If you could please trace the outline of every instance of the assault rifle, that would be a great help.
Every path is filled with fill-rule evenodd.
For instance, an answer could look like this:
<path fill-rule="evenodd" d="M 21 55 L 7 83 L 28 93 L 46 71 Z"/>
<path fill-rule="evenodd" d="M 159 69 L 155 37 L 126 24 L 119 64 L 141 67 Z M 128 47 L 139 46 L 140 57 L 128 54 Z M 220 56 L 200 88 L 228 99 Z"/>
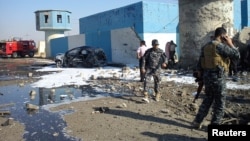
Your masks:
<path fill-rule="evenodd" d="M 195 70 L 193 72 L 193 77 L 197 78 L 195 80 L 196 83 L 197 81 L 198 85 L 197 92 L 193 101 L 194 104 L 195 102 L 198 98 L 200 94 L 204 84 L 203 81 L 202 77 L 202 73 L 201 72 L 199 76 L 199 72 Z"/>

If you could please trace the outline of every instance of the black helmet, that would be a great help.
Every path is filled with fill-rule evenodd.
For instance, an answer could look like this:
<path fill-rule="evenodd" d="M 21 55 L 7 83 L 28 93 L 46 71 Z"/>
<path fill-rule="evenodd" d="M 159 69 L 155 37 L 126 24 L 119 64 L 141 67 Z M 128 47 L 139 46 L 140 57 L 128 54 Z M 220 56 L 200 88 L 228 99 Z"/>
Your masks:
<path fill-rule="evenodd" d="M 157 45 L 159 45 L 159 43 L 157 39 L 153 39 L 155 40 L 152 40 L 152 46 Z"/>

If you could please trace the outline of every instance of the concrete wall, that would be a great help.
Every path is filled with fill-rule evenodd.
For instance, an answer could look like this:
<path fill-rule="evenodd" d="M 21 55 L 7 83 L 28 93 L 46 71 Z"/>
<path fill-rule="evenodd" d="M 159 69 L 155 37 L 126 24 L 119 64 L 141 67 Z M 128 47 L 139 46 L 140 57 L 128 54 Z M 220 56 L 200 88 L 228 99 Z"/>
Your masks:
<path fill-rule="evenodd" d="M 234 0 L 233 10 L 234 12 L 234 29 L 235 27 L 236 31 L 240 31 L 242 28 L 242 18 L 241 14 L 242 16 L 241 9 L 241 1 L 239 0 Z"/>
<path fill-rule="evenodd" d="M 147 2 L 143 2 L 143 10 L 142 8 L 143 14 L 143 32 L 146 33 L 175 33 L 178 31 L 177 28 L 179 20 L 179 14 L 178 16 L 179 11 L 178 7 L 178 3 L 171 3 Z"/>
<path fill-rule="evenodd" d="M 157 39 L 162 42 L 162 48 L 165 49 L 166 42 L 171 40 L 178 41 L 176 32 L 178 27 L 178 3 L 169 3 L 147 2 L 144 1 L 133 4 L 119 8 L 103 12 L 79 19 L 80 27 L 80 34 L 85 34 L 86 40 L 86 44 L 89 45 L 103 48 L 108 57 L 108 61 L 119 61 L 123 62 L 132 63 L 136 60 L 125 58 L 128 60 L 122 60 L 117 57 L 123 55 L 116 50 L 120 50 L 127 51 L 128 46 L 119 45 L 125 43 L 129 45 L 132 43 L 139 47 L 139 39 L 144 39 L 150 47 L 152 39 Z M 135 56 L 134 50 L 129 56 Z M 124 31 L 126 33 L 121 33 L 120 31 Z M 129 55 L 125 53 L 124 56 L 125 56 Z M 116 37 L 112 34 L 116 34 Z"/>
<path fill-rule="evenodd" d="M 246 27 L 250 27 L 250 0 L 241 0 L 241 12 L 242 16 L 241 14 L 242 24 L 242 28 Z"/>
<path fill-rule="evenodd" d="M 113 55 L 111 49 L 112 51 L 111 36 L 111 30 L 126 28 L 133 28 L 139 36 L 139 34 L 143 33 L 143 27 L 142 2 L 138 2 L 140 3 L 137 3 L 120 8 L 115 9 L 103 12 L 79 19 L 80 29 L 80 34 L 85 34 L 86 40 L 86 45 L 98 47 L 102 47 L 105 52 L 109 61 L 114 61 L 112 58 Z"/>
<path fill-rule="evenodd" d="M 46 57 L 45 54 L 46 54 L 45 51 L 45 43 L 46 45 L 45 41 L 39 41 L 38 44 L 38 51 L 36 55 L 36 56 L 44 58 Z"/>
<path fill-rule="evenodd" d="M 138 60 L 136 57 L 136 51 L 139 46 L 140 40 L 137 36 L 135 32 L 130 28 L 125 28 L 121 29 L 111 30 L 111 42 L 112 50 L 111 48 L 112 54 L 112 61 L 126 64 L 134 64 L 138 65 Z"/>
<path fill-rule="evenodd" d="M 53 39 L 60 38 L 65 36 L 64 33 L 64 31 L 48 30 L 50 31 L 45 31 L 45 39 L 46 45 L 45 49 L 46 55 L 45 53 L 46 57 L 52 57 L 51 50 L 51 48 L 50 43 L 51 45 L 50 41 Z"/>
<path fill-rule="evenodd" d="M 117 29 L 126 27 L 130 27 L 135 28 L 136 32 L 141 33 L 143 32 L 143 28 L 142 24 L 143 20 L 142 7 L 142 2 L 138 2 L 138 3 L 133 4 L 119 8 L 103 12 L 89 16 L 85 17 L 79 19 L 80 29 L 80 34 L 83 34 L 96 32 L 109 31 L 113 29 Z"/>
<path fill-rule="evenodd" d="M 101 32 L 102 31 L 98 32 L 85 33 L 86 43 L 86 45 L 91 46 L 98 47 L 102 48 L 107 56 L 107 58 L 110 62 L 112 60 L 111 53 L 111 36 L 110 31 L 103 31 Z"/>
<path fill-rule="evenodd" d="M 198 59 L 200 53 L 200 49 L 204 44 L 210 40 L 210 36 L 216 28 L 222 26 L 223 23 L 228 23 L 228 25 L 233 25 L 233 4 L 232 0 L 179 0 L 179 18 L 180 48 L 180 62 L 181 66 L 185 68 L 190 67 L 194 67 Z"/>
<path fill-rule="evenodd" d="M 67 51 L 68 49 L 68 37 L 60 37 L 62 38 L 58 38 L 50 40 L 51 52 L 51 57 L 55 57 L 57 53 L 63 53 Z"/>
<path fill-rule="evenodd" d="M 85 35 L 83 34 L 79 34 L 81 35 L 68 36 L 68 50 L 72 49 L 73 48 L 81 46 L 86 45 L 85 40 Z"/>
<path fill-rule="evenodd" d="M 234 9 L 234 27 L 237 31 L 241 31 L 242 29 L 246 27 L 250 27 L 250 0 L 234 0 L 233 3 L 234 3 L 233 7 L 234 5 L 233 11 Z"/>
<path fill-rule="evenodd" d="M 79 34 L 81 35 L 76 35 L 65 37 L 64 37 L 53 39 L 50 40 L 51 52 L 51 57 L 55 57 L 57 53 L 64 53 L 69 50 L 76 47 L 83 46 L 85 45 L 85 35 L 83 34 Z"/>
<path fill-rule="evenodd" d="M 112 61 L 115 62 L 123 63 L 127 64 L 131 64 L 140 65 L 138 64 L 138 60 L 136 57 L 136 51 L 140 44 L 140 39 L 137 35 L 133 29 L 129 28 L 125 28 L 121 29 L 116 29 L 111 31 L 111 44 L 112 50 L 111 48 L 112 56 Z M 166 39 L 173 39 L 174 42 L 176 42 L 175 37 L 176 37 L 176 33 L 168 33 L 170 34 L 164 33 L 144 33 L 143 36 L 147 46 L 150 47 L 152 47 L 151 43 L 153 39 L 158 39 L 159 43 L 160 43 L 159 47 L 164 50 L 165 50 L 165 46 L 167 41 L 170 41 Z"/>

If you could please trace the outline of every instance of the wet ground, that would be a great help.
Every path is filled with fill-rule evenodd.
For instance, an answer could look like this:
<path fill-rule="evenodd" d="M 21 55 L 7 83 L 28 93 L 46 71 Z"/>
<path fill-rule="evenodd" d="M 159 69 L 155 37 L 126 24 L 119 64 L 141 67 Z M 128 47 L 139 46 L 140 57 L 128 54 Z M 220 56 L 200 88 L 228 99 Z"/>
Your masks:
<path fill-rule="evenodd" d="M 86 86 L 77 87 L 73 85 L 54 88 L 35 88 L 29 85 L 39 79 L 43 74 L 51 73 L 53 72 L 37 72 L 36 70 L 47 66 L 52 67 L 56 67 L 56 64 L 51 60 L 44 59 L 38 58 L 0 58 L 0 111 L 7 111 L 11 113 L 10 115 L 6 115 L 6 117 L 10 117 L 25 125 L 25 132 L 23 138 L 28 141 L 52 140 L 65 141 L 74 141 L 80 139 L 67 135 L 65 130 L 66 124 L 62 118 L 64 114 L 69 114 L 75 111 L 71 110 L 66 110 L 58 112 L 53 112 L 49 110 L 49 108 L 58 105 L 68 103 L 75 101 L 83 101 L 98 98 L 106 95 L 106 93 L 98 92 L 90 87 Z M 27 108 L 27 104 L 31 104 L 40 108 L 37 110 Z"/>
<path fill-rule="evenodd" d="M 6 115 L 24 124 L 26 132 L 24 134 L 24 139 L 33 141 L 38 140 L 54 140 L 56 136 L 56 140 L 65 141 L 77 140 L 76 138 L 68 136 L 63 129 L 66 127 L 66 123 L 62 120 L 62 115 L 74 112 L 70 110 L 58 113 L 54 112 L 50 112 L 42 107 L 46 105 L 52 104 L 65 103 L 72 100 L 79 98 L 90 97 L 83 92 L 81 88 L 69 87 L 71 86 L 50 89 L 44 88 L 32 88 L 29 84 L 37 79 L 31 79 L 31 74 L 33 78 L 38 78 L 41 74 L 34 71 L 35 70 L 46 65 L 54 65 L 53 62 L 48 61 L 43 59 L 33 58 L 25 58 L 15 59 L 5 58 L 0 60 L 0 79 L 1 83 L 0 90 L 0 111 L 9 111 L 12 115 Z M 34 105 L 39 106 L 39 110 L 28 109 L 25 104 L 30 104 Z M 34 97 L 30 97 L 31 92 L 35 94 Z"/>

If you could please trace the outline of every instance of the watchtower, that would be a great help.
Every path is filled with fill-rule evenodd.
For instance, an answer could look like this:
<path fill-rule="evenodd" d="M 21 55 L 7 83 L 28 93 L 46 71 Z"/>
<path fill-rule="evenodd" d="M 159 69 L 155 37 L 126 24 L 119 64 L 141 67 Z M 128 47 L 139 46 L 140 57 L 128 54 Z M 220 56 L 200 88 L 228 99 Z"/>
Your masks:
<path fill-rule="evenodd" d="M 50 44 L 50 40 L 56 38 L 65 36 L 64 32 L 70 30 L 71 30 L 71 24 L 70 20 L 71 12 L 63 10 L 37 10 L 39 11 L 35 11 L 36 21 L 36 30 L 41 31 L 45 31 L 45 56 L 47 57 L 51 57 L 51 51 Z"/>

